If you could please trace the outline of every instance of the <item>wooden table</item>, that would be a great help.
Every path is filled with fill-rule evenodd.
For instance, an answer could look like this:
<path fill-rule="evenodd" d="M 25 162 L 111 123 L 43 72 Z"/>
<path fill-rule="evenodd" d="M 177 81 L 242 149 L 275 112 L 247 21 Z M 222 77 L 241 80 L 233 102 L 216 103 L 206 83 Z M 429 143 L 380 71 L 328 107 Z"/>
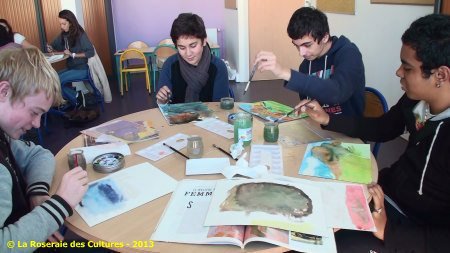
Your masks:
<path fill-rule="evenodd" d="M 241 252 L 240 247 L 223 245 L 201 245 L 154 242 L 154 248 L 131 248 L 133 241 L 148 241 L 171 196 L 169 194 L 90 228 L 76 212 L 65 223 L 72 231 L 89 240 L 95 241 L 118 242 L 128 243 L 131 247 L 117 248 L 112 249 L 121 252 L 193 252 L 198 253 L 205 252 Z M 126 167 L 145 162 L 149 162 L 177 180 L 186 178 L 205 179 L 219 179 L 224 177 L 220 175 L 185 176 L 185 165 L 186 159 L 177 154 L 170 155 L 156 162 L 153 162 L 134 153 L 138 150 L 142 149 L 178 133 L 203 136 L 204 146 L 204 157 L 226 157 L 223 153 L 211 146 L 215 143 L 227 150 L 232 141 L 193 125 L 193 123 L 169 126 L 157 108 L 131 114 L 120 118 L 133 121 L 142 120 L 151 120 L 155 128 L 160 131 L 160 139 L 131 144 L 132 156 L 126 156 Z M 299 177 L 298 170 L 305 151 L 307 141 L 318 140 L 322 137 L 331 137 L 347 142 L 362 143 L 359 139 L 350 138 L 340 134 L 322 130 L 308 118 L 280 124 L 280 138 L 288 138 L 293 141 L 299 141 L 305 144 L 293 146 L 282 144 L 284 172 L 286 176 Z M 83 139 L 80 135 L 63 147 L 56 156 L 56 170 L 51 190 L 54 192 L 64 173 L 68 171 L 67 154 L 70 148 L 83 147 Z M 282 252 L 286 249 L 262 243 L 253 243 L 245 247 L 246 251 L 273 252 Z M 254 117 L 253 124 L 253 139 L 252 144 L 263 144 L 263 121 L 258 118 Z M 220 119 L 226 121 L 227 117 L 233 110 L 221 110 L 218 103 L 208 103 L 209 108 L 213 110 Z M 90 163 L 87 168 L 90 181 L 96 180 L 105 176 L 92 170 L 92 166 Z M 372 156 L 373 178 L 376 182 L 378 175 L 378 168 L 375 160 Z M 185 147 L 181 152 L 186 153 Z M 235 160 L 230 160 L 233 165 Z M 235 105 L 234 111 L 238 110 Z M 247 147 L 246 152 L 251 148 Z"/>

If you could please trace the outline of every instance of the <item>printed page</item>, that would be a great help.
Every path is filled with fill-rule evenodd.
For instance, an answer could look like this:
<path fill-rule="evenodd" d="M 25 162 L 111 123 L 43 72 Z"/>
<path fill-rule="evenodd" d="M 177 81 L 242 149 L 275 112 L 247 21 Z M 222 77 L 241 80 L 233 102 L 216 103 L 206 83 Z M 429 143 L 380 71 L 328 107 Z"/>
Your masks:
<path fill-rule="evenodd" d="M 269 243 L 300 252 L 329 253 L 337 252 L 335 242 L 333 231 L 332 229 L 327 229 L 325 236 L 320 236 L 285 230 L 262 226 L 246 226 L 244 245 L 246 245 L 251 242 L 260 241 Z"/>
<path fill-rule="evenodd" d="M 126 212 L 171 192 L 176 188 L 177 181 L 149 163 L 142 163 L 119 171 L 101 179 L 89 183 L 88 189 L 80 204 L 75 209 L 90 227 Z"/>
<path fill-rule="evenodd" d="M 216 180 L 190 180 L 186 179 L 179 182 L 177 187 L 156 228 L 150 239 L 158 241 L 199 244 L 231 244 L 241 246 L 244 235 L 244 226 L 214 226 L 210 227 L 204 226 L 204 221 L 209 207 L 213 192 L 215 188 Z"/>
<path fill-rule="evenodd" d="M 369 144 L 364 144 L 344 143 L 337 141 L 322 141 L 308 144 L 306 151 L 299 170 L 299 175 L 306 175 L 357 183 L 367 184 L 372 182 L 372 172 L 370 146 Z"/>
<path fill-rule="evenodd" d="M 135 153 L 137 154 L 153 161 L 157 161 L 171 154 L 176 153 L 168 147 L 162 144 L 165 143 L 169 145 L 178 150 L 180 150 L 186 147 L 187 145 L 187 139 L 189 136 L 185 134 L 179 133 L 159 142 L 148 147 L 140 150 Z"/>
<path fill-rule="evenodd" d="M 326 224 L 324 218 L 324 208 L 320 188 L 309 185 L 270 179 L 241 179 L 237 180 L 218 180 L 210 207 L 205 222 L 205 226 L 230 225 L 259 225 L 272 227 L 299 232 L 318 235 L 322 235 L 326 234 Z"/>
<path fill-rule="evenodd" d="M 283 160 L 281 147 L 278 145 L 252 145 L 251 148 L 249 167 L 253 167 L 257 165 L 263 165 L 268 166 L 268 171 L 273 174 L 284 175 L 283 164 Z"/>
<path fill-rule="evenodd" d="M 226 122 L 213 118 L 207 118 L 203 120 L 195 123 L 195 125 L 202 128 L 219 135 L 228 139 L 230 139 L 234 138 L 234 126 Z"/>
<path fill-rule="evenodd" d="M 158 138 L 158 132 L 153 127 L 151 121 L 142 121 L 134 122 L 123 120 L 115 120 L 115 121 L 107 123 L 88 129 L 81 131 L 83 133 L 90 136 L 98 138 L 102 134 L 106 134 L 111 136 L 122 142 L 129 143 L 138 142 Z"/>

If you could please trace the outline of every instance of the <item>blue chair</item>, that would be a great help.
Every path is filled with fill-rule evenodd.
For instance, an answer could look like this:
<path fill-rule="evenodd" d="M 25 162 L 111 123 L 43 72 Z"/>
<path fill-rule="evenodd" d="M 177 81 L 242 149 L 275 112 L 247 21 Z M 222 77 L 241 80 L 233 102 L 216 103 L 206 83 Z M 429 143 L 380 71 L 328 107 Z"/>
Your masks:
<path fill-rule="evenodd" d="M 230 86 L 229 88 L 229 96 L 234 99 L 235 97 L 234 92 Z"/>
<path fill-rule="evenodd" d="M 88 70 L 88 78 L 86 79 L 80 79 L 70 80 L 64 83 L 62 83 L 62 87 L 63 87 L 73 82 L 79 82 L 88 83 L 90 86 L 96 99 L 96 103 L 100 104 L 102 110 L 104 113 L 104 101 L 103 96 L 99 90 L 96 87 L 93 80 L 89 68 Z M 64 99 L 69 100 L 70 103 L 74 105 L 75 103 L 76 105 L 76 101 L 71 101 L 69 98 L 71 97 L 65 89 L 62 89 L 62 95 Z"/>
<path fill-rule="evenodd" d="M 382 94 L 377 90 L 374 88 L 370 87 L 366 87 L 365 90 L 365 109 L 363 113 L 364 117 L 379 117 L 381 116 L 388 111 L 388 106 L 386 100 Z M 372 153 L 376 159 L 381 143 L 378 142 L 374 144 L 372 151 Z"/>

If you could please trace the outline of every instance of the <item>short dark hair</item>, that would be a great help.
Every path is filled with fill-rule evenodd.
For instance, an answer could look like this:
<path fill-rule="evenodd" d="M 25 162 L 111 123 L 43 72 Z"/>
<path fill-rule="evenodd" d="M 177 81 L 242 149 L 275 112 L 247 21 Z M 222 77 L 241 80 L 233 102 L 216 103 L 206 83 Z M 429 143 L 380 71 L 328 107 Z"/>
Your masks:
<path fill-rule="evenodd" d="M 416 52 L 417 59 L 422 62 L 421 68 L 424 77 L 428 78 L 432 74 L 430 70 L 443 66 L 450 67 L 450 16 L 438 14 L 431 14 L 420 18 L 413 22 L 410 27 L 406 30 L 402 36 L 402 43 L 409 46 L 415 50 Z"/>
<path fill-rule="evenodd" d="M 326 15 L 322 12 L 314 8 L 308 7 L 302 7 L 295 11 L 292 16 L 289 22 L 287 29 L 288 34 L 291 39 L 294 40 L 300 39 L 306 35 L 311 35 L 315 41 L 319 41 L 323 39 L 323 37 L 329 34 L 329 27 Z"/>
<path fill-rule="evenodd" d="M 185 36 L 192 36 L 201 39 L 203 43 L 203 41 L 207 36 L 205 26 L 203 21 L 201 17 L 195 14 L 191 13 L 181 13 L 173 22 L 170 34 L 171 38 L 175 45 L 177 45 L 177 41 L 180 37 Z"/>
<path fill-rule="evenodd" d="M 0 26 L 0 47 L 12 42 L 14 42 L 14 38 L 11 35 L 7 30 L 7 28 L 1 25 Z"/>
<path fill-rule="evenodd" d="M 6 28 L 6 32 L 7 32 L 9 37 L 13 39 L 14 37 L 14 32 L 11 26 L 8 22 L 7 20 L 2 18 L 1 20 L 0 18 L 0 25 L 4 26 Z"/>

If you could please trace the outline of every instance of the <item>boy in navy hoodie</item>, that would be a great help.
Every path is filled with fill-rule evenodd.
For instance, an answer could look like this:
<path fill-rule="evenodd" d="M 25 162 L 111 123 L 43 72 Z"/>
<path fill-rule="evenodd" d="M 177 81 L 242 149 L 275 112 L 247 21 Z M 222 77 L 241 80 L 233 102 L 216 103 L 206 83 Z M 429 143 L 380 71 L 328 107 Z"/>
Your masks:
<path fill-rule="evenodd" d="M 380 171 L 378 184 L 369 185 L 369 192 L 372 196 L 374 203 L 373 217 L 377 230 L 373 233 L 346 230 L 342 230 L 335 234 L 338 251 L 347 253 L 356 252 L 448 252 L 450 248 L 450 108 L 450 16 L 432 14 L 415 20 L 402 36 L 402 46 L 400 54 L 401 64 L 396 73 L 400 80 L 401 88 L 406 92 L 386 114 L 378 118 L 350 117 L 326 114 L 316 102 L 304 106 L 307 100 L 301 101 L 297 107 L 308 114 L 312 119 L 321 124 L 324 129 L 340 132 L 351 136 L 378 142 L 391 140 L 403 134 L 405 129 L 410 133 L 408 144 L 404 152 L 394 164 Z"/>
<path fill-rule="evenodd" d="M 283 67 L 278 63 L 274 53 L 263 51 L 258 53 L 255 60 L 255 64 L 259 64 L 258 71 L 271 70 L 276 77 L 286 80 L 285 87 L 299 93 L 301 99 L 315 99 L 321 104 L 325 111 L 331 114 L 337 114 L 361 116 L 364 110 L 364 99 L 365 77 L 362 55 L 356 45 L 343 36 L 339 37 L 331 36 L 326 15 L 320 11 L 309 7 L 302 7 L 294 12 L 289 22 L 287 29 L 288 34 L 303 60 L 298 71 Z"/>

